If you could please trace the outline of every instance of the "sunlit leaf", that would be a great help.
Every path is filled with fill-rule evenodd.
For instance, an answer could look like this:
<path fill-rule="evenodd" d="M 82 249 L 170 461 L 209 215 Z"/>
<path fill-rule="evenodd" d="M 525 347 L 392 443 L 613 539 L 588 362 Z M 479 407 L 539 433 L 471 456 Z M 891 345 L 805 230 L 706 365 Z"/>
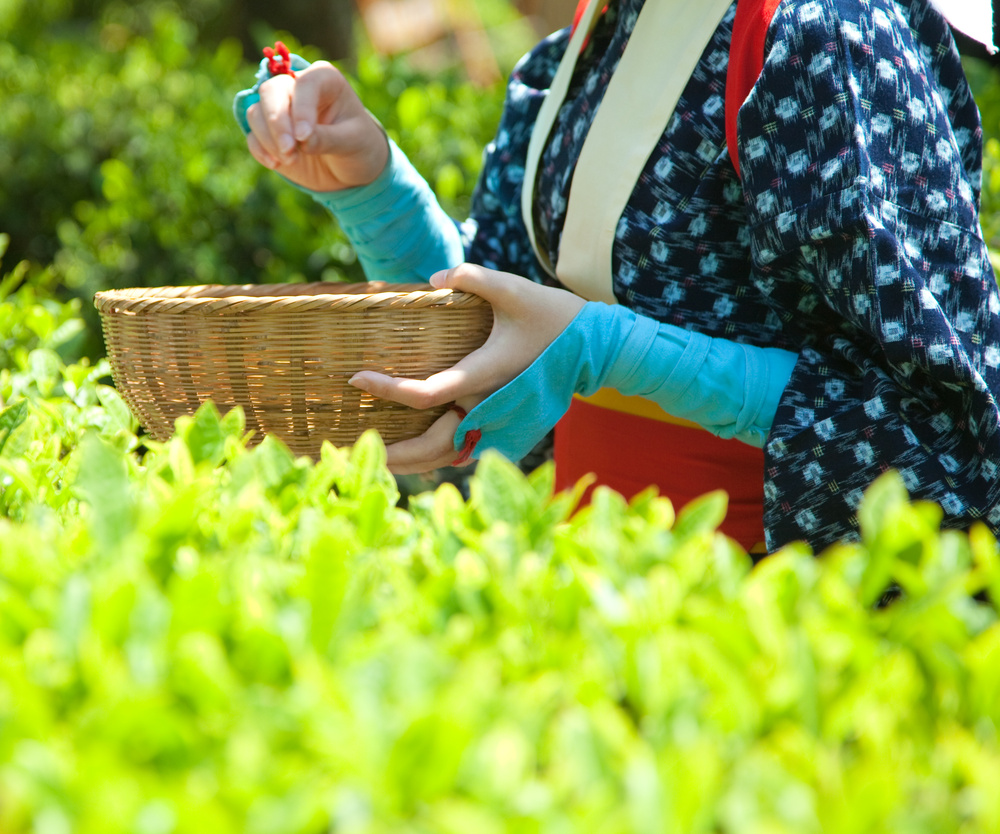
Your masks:
<path fill-rule="evenodd" d="M 121 455 L 113 450 L 102 440 L 90 433 L 81 444 L 79 469 L 74 490 L 89 506 L 89 520 L 95 543 L 106 552 L 113 552 L 119 548 L 133 528 L 135 519 L 134 502 L 129 480 L 127 467 Z"/>
<path fill-rule="evenodd" d="M 5 445 L 10 436 L 25 420 L 28 414 L 28 401 L 23 399 L 0 412 L 0 454 L 2 454 Z"/>

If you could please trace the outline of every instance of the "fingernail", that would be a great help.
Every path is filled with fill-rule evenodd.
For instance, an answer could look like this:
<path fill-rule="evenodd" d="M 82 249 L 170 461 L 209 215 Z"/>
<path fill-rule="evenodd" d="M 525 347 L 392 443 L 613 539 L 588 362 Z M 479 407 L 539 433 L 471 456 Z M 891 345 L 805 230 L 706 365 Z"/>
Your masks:
<path fill-rule="evenodd" d="M 357 387 L 362 387 L 358 385 L 360 374 L 356 374 L 348 380 L 348 384 Z"/>
<path fill-rule="evenodd" d="M 446 273 L 442 272 L 438 272 L 429 277 L 429 282 L 433 287 L 437 288 L 441 288 L 444 286 L 445 282 Z"/>
<path fill-rule="evenodd" d="M 289 134 L 283 134 L 278 141 L 279 147 L 282 152 L 288 154 L 295 146 L 295 140 Z"/>
<path fill-rule="evenodd" d="M 295 138 L 299 141 L 304 141 L 309 138 L 312 132 L 312 125 L 307 122 L 301 121 L 295 124 L 294 130 Z"/>

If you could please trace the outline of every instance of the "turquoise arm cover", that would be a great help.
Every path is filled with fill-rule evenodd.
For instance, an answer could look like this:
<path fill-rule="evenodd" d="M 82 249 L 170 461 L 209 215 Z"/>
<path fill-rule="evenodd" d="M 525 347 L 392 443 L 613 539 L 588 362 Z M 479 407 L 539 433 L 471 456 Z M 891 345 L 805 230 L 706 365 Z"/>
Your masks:
<path fill-rule="evenodd" d="M 457 265 L 464 260 L 465 252 L 457 224 L 443 211 L 429 186 L 394 142 L 389 140 L 390 156 L 389 163 L 377 179 L 368 185 L 331 192 L 315 192 L 293 183 L 295 187 L 307 193 L 332 213 L 355 250 L 368 279 L 395 282 L 424 282 L 435 272 Z M 266 59 L 261 62 L 255 86 L 237 94 L 234 101 L 234 114 L 244 133 L 250 133 L 245 112 L 259 100 L 259 86 L 270 77 Z M 291 60 L 295 72 L 307 68 L 310 64 L 293 54 Z"/>
<path fill-rule="evenodd" d="M 334 215 L 355 250 L 369 280 L 400 282 L 425 282 L 433 273 L 462 263 L 465 253 L 458 226 L 442 209 L 429 186 L 394 142 L 389 139 L 390 161 L 381 175 L 369 185 L 325 193 L 308 192 Z"/>
<path fill-rule="evenodd" d="M 469 412 L 456 431 L 455 450 L 463 449 L 466 432 L 480 430 L 476 452 L 492 447 L 514 461 L 522 458 L 550 431 L 569 407 L 573 393 L 588 395 L 605 386 L 652 400 L 674 416 L 695 422 L 719 437 L 733 438 L 758 447 L 763 446 L 781 396 L 798 356 L 777 348 L 760 348 L 710 337 L 640 316 L 621 306 L 589 302 L 527 370 Z"/>

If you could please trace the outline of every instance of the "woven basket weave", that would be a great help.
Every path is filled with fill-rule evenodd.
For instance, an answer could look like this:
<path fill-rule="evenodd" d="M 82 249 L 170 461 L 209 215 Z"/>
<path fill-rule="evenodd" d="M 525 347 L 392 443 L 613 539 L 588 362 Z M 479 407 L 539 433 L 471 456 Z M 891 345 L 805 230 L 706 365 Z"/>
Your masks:
<path fill-rule="evenodd" d="M 366 429 L 375 428 L 388 443 L 422 434 L 448 407 L 419 410 L 374 397 L 347 384 L 352 375 L 363 369 L 422 379 L 449 367 L 484 343 L 492 326 L 492 307 L 478 296 L 449 290 L 432 290 L 429 285 L 311 283 L 305 284 L 173 287 L 105 291 L 95 295 L 115 384 L 146 431 L 157 441 L 172 435 L 176 418 L 191 414 L 211 398 L 222 413 L 241 405 L 256 443 L 266 434 L 276 435 L 296 453 L 317 457 L 323 441 L 349 446 Z"/>

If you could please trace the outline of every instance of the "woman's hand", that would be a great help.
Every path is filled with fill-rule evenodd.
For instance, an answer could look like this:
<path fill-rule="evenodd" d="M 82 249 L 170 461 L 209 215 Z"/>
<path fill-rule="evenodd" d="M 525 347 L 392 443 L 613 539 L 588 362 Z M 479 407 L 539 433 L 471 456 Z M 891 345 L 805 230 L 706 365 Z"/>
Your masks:
<path fill-rule="evenodd" d="M 293 77 L 285 74 L 276 75 L 261 84 L 258 90 L 260 100 L 248 109 L 246 115 L 250 130 L 247 140 L 250 153 L 261 164 L 280 173 L 288 179 L 312 191 L 325 192 L 368 184 L 378 177 L 387 163 L 389 156 L 388 141 L 381 127 L 366 109 L 343 75 L 328 62 L 318 61 Z"/>
<path fill-rule="evenodd" d="M 485 344 L 450 368 L 422 380 L 391 377 L 371 371 L 360 371 L 350 380 L 351 384 L 374 395 L 421 409 L 453 402 L 468 410 L 521 374 L 570 323 L 586 302 L 567 291 L 539 285 L 520 277 L 469 264 L 464 264 L 431 276 L 430 283 L 437 288 L 448 288 L 474 293 L 486 299 L 493 306 L 494 320 L 492 331 Z M 450 411 L 435 422 L 424 435 L 390 445 L 387 450 L 389 469 L 397 474 L 419 473 L 450 465 L 456 457 L 453 444 L 455 431 L 461 421 L 457 413 Z"/>

